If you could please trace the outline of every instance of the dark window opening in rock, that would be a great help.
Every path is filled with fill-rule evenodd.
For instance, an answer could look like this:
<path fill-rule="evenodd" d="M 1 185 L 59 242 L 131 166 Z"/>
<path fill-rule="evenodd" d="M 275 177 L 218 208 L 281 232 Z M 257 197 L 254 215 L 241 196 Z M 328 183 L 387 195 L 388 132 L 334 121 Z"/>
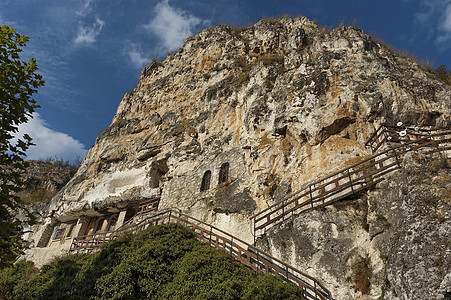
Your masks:
<path fill-rule="evenodd" d="M 279 136 L 286 137 L 287 130 L 287 126 L 285 125 L 284 127 L 280 128 L 276 128 L 274 134 L 274 135 Z"/>
<path fill-rule="evenodd" d="M 221 166 L 219 174 L 219 183 L 222 183 L 227 181 L 228 180 L 229 170 L 229 163 L 225 163 Z"/>
<path fill-rule="evenodd" d="M 108 223 L 108 227 L 107 231 L 112 231 L 114 230 L 118 219 L 118 215 L 115 215 L 111 216 L 109 221 Z"/>
<path fill-rule="evenodd" d="M 162 176 L 166 174 L 168 172 L 167 159 L 163 160 L 153 162 L 150 171 L 150 184 L 151 188 L 158 188 Z"/>
<path fill-rule="evenodd" d="M 91 218 L 87 228 L 86 231 L 86 235 L 92 235 L 94 233 L 95 219 L 96 218 Z"/>
<path fill-rule="evenodd" d="M 210 188 L 211 176 L 211 171 L 209 170 L 205 172 L 203 177 L 202 180 L 200 191 L 205 191 L 209 189 Z"/>
<path fill-rule="evenodd" d="M 51 238 L 53 231 L 53 227 L 48 224 L 45 228 L 40 240 L 39 241 L 37 245 L 37 247 L 45 247 L 49 242 Z"/>
<path fill-rule="evenodd" d="M 64 234 L 66 230 L 66 227 L 61 225 L 62 224 L 58 225 L 55 231 L 55 233 L 53 239 L 54 240 L 61 240 L 59 239 L 63 238 Z"/>
<path fill-rule="evenodd" d="M 66 235 L 66 238 L 70 238 L 72 234 L 73 230 L 75 226 L 75 224 L 69 224 L 69 228 Z"/>
<path fill-rule="evenodd" d="M 96 228 L 95 233 L 100 233 L 105 231 L 108 221 L 103 218 L 101 218 L 98 222 Z"/>
<path fill-rule="evenodd" d="M 137 212 L 137 208 L 134 208 L 128 207 L 126 211 L 126 216 L 125 214 L 124 222 L 126 222 L 130 220 L 130 219 L 134 217 Z"/>

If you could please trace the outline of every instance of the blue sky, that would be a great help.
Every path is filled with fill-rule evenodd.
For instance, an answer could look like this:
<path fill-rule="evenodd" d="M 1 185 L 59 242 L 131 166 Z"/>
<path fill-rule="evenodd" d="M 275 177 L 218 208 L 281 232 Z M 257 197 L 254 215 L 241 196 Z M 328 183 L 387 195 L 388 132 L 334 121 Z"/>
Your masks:
<path fill-rule="evenodd" d="M 0 0 L 0 23 L 16 28 L 18 32 L 31 37 L 23 57 L 35 57 L 46 83 L 36 98 L 41 107 L 31 122 L 21 127 L 21 132 L 29 132 L 37 145 L 28 151 L 28 159 L 44 159 L 48 157 L 57 157 L 73 161 L 77 156 L 83 158 L 89 148 L 93 145 L 98 134 L 108 126 L 124 93 L 135 87 L 141 70 L 153 57 L 162 57 L 181 46 L 185 38 L 213 25 L 224 24 L 235 26 L 249 25 L 263 18 L 286 15 L 295 16 L 306 16 L 322 25 L 333 27 L 341 23 L 357 25 L 367 33 L 373 35 L 398 49 L 404 49 L 416 55 L 419 60 L 426 59 L 437 65 L 445 64 L 451 69 L 451 0 L 380 0 L 376 1 L 298 0 L 259 1 L 216 0 Z"/>

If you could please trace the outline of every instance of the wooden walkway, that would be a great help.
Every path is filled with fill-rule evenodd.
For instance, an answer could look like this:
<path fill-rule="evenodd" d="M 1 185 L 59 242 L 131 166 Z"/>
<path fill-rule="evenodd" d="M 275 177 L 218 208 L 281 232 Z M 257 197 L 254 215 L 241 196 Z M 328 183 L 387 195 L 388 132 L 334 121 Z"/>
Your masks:
<path fill-rule="evenodd" d="M 270 228 L 295 214 L 317 207 L 323 207 L 367 189 L 382 181 L 384 175 L 400 168 L 401 158 L 408 152 L 426 149 L 429 153 L 438 152 L 448 153 L 451 148 L 451 128 L 435 130 L 420 133 L 405 131 L 401 135 L 392 128 L 382 127 L 373 136 L 367 144 L 371 146 L 374 153 L 382 149 L 383 144 L 396 143 L 399 145 L 382 151 L 360 162 L 307 185 L 298 191 L 252 216 L 254 235 L 254 245 L 256 239 L 263 234 Z"/>
<path fill-rule="evenodd" d="M 428 129 L 416 127 L 407 127 L 401 128 L 398 126 L 392 126 L 384 125 L 379 127 L 366 143 L 365 146 L 367 147 L 371 147 L 373 154 L 374 154 L 384 146 L 389 145 L 404 143 L 421 139 L 431 137 L 431 139 L 442 139 L 440 136 L 441 133 L 445 133 L 451 129 L 451 128 L 434 128 Z"/>
<path fill-rule="evenodd" d="M 257 237 L 261 236 L 271 227 L 282 222 L 291 216 L 316 207 L 323 207 L 372 187 L 383 180 L 384 175 L 400 168 L 401 158 L 408 152 L 424 149 L 429 153 L 440 152 L 449 153 L 451 149 L 451 128 L 428 130 L 416 128 L 400 128 L 392 126 L 383 126 L 378 129 L 369 140 L 366 145 L 372 148 L 373 156 L 360 162 L 307 185 L 271 206 L 251 217 L 254 230 L 254 244 Z M 151 226 L 162 224 L 177 223 L 194 231 L 197 239 L 215 248 L 230 254 L 234 258 L 255 271 L 278 276 L 284 280 L 295 283 L 302 289 L 304 296 L 308 299 L 333 299 L 329 290 L 316 279 L 290 266 L 236 237 L 220 229 L 184 214 L 176 209 L 169 209 L 158 212 L 159 198 L 154 198 L 140 204 L 136 215 L 115 231 L 74 238 L 70 251 L 91 251 L 99 248 L 105 243 L 127 234 L 135 234 Z"/>
<path fill-rule="evenodd" d="M 93 250 L 98 248 L 107 242 L 128 234 L 135 234 L 155 225 L 176 223 L 193 230 L 197 239 L 208 244 L 212 247 L 227 253 L 240 262 L 252 269 L 258 272 L 278 276 L 283 280 L 297 284 L 301 289 L 304 296 L 308 299 L 315 299 L 328 300 L 332 299 L 330 291 L 315 278 L 292 267 L 238 238 L 218 228 L 184 214 L 175 209 L 168 209 L 157 213 L 148 217 L 137 223 L 132 222 L 116 231 L 97 237 L 90 237 L 86 239 L 75 239 L 71 247 L 71 251 L 87 250 Z"/>
<path fill-rule="evenodd" d="M 129 225 L 135 221 L 136 219 L 145 217 L 145 215 L 149 213 L 157 210 L 159 205 L 160 197 L 156 197 L 147 200 L 140 203 L 134 216 L 124 223 L 124 225 L 116 230 L 100 233 L 96 233 L 89 235 L 80 236 L 73 238 L 71 247 L 71 251 L 83 251 L 81 250 L 90 251 L 99 248 L 104 244 L 110 241 L 114 236 L 114 234 L 122 228 Z"/>

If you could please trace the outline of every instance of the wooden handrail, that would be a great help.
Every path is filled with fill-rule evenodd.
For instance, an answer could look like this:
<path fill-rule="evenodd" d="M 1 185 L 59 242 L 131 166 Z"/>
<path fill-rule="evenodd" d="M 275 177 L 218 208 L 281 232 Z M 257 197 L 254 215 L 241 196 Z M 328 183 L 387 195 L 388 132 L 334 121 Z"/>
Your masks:
<path fill-rule="evenodd" d="M 151 211 L 157 210 L 159 205 L 160 197 L 155 197 L 142 202 L 139 204 L 138 209 L 136 215 L 139 215 L 147 213 Z"/>
<path fill-rule="evenodd" d="M 266 230 L 268 226 L 281 220 L 283 221 L 288 214 L 298 212 L 302 209 L 313 208 L 315 203 L 322 202 L 321 205 L 325 206 L 367 188 L 369 183 L 373 185 L 381 181 L 380 177 L 388 172 L 395 170 L 400 167 L 399 157 L 407 152 L 426 147 L 435 147 L 439 150 L 444 150 L 449 148 L 440 149 L 440 144 L 446 144 L 451 142 L 451 130 L 428 135 L 428 136 L 408 142 L 386 150 L 351 166 L 336 172 L 307 185 L 274 204 L 250 217 L 253 221 L 254 233 L 254 243 L 257 236 L 257 231 L 262 230 Z M 331 185 L 335 185 L 327 190 L 325 189 Z M 256 224 L 262 220 L 263 224 Z M 327 201 L 325 201 L 329 197 L 333 198 Z M 306 200 L 300 200 L 305 196 Z M 344 184 L 339 183 L 344 180 Z M 351 191 L 345 192 L 350 189 Z"/>
<path fill-rule="evenodd" d="M 418 139 L 423 137 L 429 135 L 436 133 L 440 133 L 440 131 L 447 131 L 451 129 L 451 126 L 442 127 L 429 129 L 420 127 L 403 127 L 387 125 L 382 125 L 374 132 L 365 144 L 365 147 L 370 146 L 372 150 L 373 154 L 386 142 L 388 138 L 387 134 L 392 137 L 396 137 L 396 140 L 391 140 L 391 142 L 397 141 L 398 142 L 405 141 L 409 141 L 412 139 Z M 397 136 L 399 130 L 406 130 L 406 136 L 402 137 Z M 381 136 L 384 139 L 380 140 Z"/>
<path fill-rule="evenodd" d="M 451 142 L 451 132 L 449 126 L 446 131 L 431 133 L 439 130 L 421 130 L 428 133 L 427 137 L 419 133 L 410 133 L 415 139 L 395 147 L 385 150 L 362 161 L 311 183 L 258 213 L 251 216 L 254 224 L 254 245 L 257 231 L 262 230 L 282 219 L 287 215 L 310 205 L 313 209 L 315 203 L 320 202 L 324 206 L 355 193 L 368 188 L 369 183 L 374 184 L 382 181 L 381 176 L 400 167 L 399 157 L 408 152 L 426 147 L 436 147 L 431 152 L 450 150 L 449 146 L 440 148 L 440 144 L 446 144 Z M 278 275 L 287 281 L 295 283 L 302 289 L 304 296 L 314 299 L 332 299 L 331 293 L 315 278 L 292 267 L 238 238 L 218 228 L 197 219 L 184 214 L 175 209 L 169 209 L 147 216 L 137 224 L 134 217 L 116 231 L 78 237 L 73 240 L 71 251 L 97 248 L 109 241 L 127 234 L 140 232 L 151 225 L 177 223 L 192 229 L 198 239 L 204 242 L 208 241 L 209 245 L 230 254 L 236 259 L 256 271 Z M 371 145 L 374 151 L 380 148 L 386 137 L 374 147 L 372 143 L 377 142 L 379 138 L 386 133 L 396 133 L 393 126 L 379 127 L 367 143 Z M 159 198 L 154 198 L 141 203 L 136 216 L 143 215 L 157 209 Z M 256 222 L 267 219 L 263 224 L 256 226 Z M 327 190 L 328 185 L 335 186 Z M 271 218 L 272 213 L 277 215 Z M 330 196 L 331 200 L 325 201 Z M 345 181 L 343 185 L 339 183 Z M 347 191 L 350 187 L 351 191 Z"/>
<path fill-rule="evenodd" d="M 297 284 L 302 290 L 305 297 L 312 299 L 332 299 L 331 293 L 323 284 L 313 277 L 290 266 L 278 259 L 234 236 L 216 227 L 182 213 L 178 210 L 174 209 L 167 209 L 150 216 L 110 236 L 113 239 L 129 234 L 135 234 L 153 225 L 164 224 L 177 223 L 194 231 L 197 239 L 208 244 L 213 247 L 228 253 L 237 260 L 254 270 L 259 272 L 276 275 L 287 281 Z M 93 249 L 97 246 L 93 246 L 88 242 L 84 245 L 72 245 L 71 251 L 83 249 Z"/>
<path fill-rule="evenodd" d="M 347 170 L 347 169 L 351 169 L 372 160 L 376 157 L 377 157 L 397 149 L 399 148 L 403 148 L 410 145 L 410 144 L 414 144 L 419 142 L 421 141 L 428 140 L 429 138 L 434 136 L 449 135 L 451 134 L 451 131 L 444 133 L 443 135 L 443 133 L 431 135 L 426 137 L 419 140 L 415 140 L 408 143 L 397 146 L 386 150 L 378 154 L 366 159 L 359 162 L 339 171 L 335 172 L 334 173 L 323 178 L 317 180 L 307 185 L 302 189 L 287 196 L 281 200 L 264 210 L 250 217 L 251 219 L 262 212 L 269 209 L 273 206 L 275 206 L 279 203 L 292 197 L 299 193 L 304 189 L 309 187 L 311 185 L 315 185 Z"/>

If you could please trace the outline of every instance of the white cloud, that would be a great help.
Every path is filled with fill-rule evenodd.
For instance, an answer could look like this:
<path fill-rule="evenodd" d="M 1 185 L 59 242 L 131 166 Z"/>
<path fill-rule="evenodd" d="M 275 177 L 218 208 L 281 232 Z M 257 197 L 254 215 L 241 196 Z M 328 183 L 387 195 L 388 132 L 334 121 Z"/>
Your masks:
<path fill-rule="evenodd" d="M 141 68 L 148 64 L 151 60 L 147 57 L 146 57 L 140 46 L 132 43 L 128 43 L 127 48 L 125 51 L 128 57 L 132 63 L 136 68 Z"/>
<path fill-rule="evenodd" d="M 143 27 L 154 34 L 160 39 L 165 50 L 171 51 L 176 49 L 181 46 L 185 38 L 191 35 L 193 35 L 195 27 L 202 22 L 202 20 L 194 16 L 188 14 L 182 10 L 177 9 L 170 6 L 168 0 L 164 0 L 155 7 L 155 12 L 156 14 L 153 20 L 148 24 Z"/>
<path fill-rule="evenodd" d="M 443 50 L 451 47 L 451 1 L 448 1 L 448 3 L 445 8 L 442 12 L 441 19 L 440 17 L 438 27 L 439 29 L 439 34 L 436 40 L 436 41 Z"/>
<path fill-rule="evenodd" d="M 451 33 L 451 3 L 449 3 L 444 11 L 444 12 L 440 26 L 441 29 L 446 32 Z"/>
<path fill-rule="evenodd" d="M 55 131 L 47 127 L 45 121 L 41 119 L 39 113 L 34 113 L 32 118 L 26 123 L 21 124 L 19 127 L 19 131 L 16 135 L 16 137 L 22 137 L 26 132 L 33 139 L 33 143 L 37 146 L 30 147 L 27 151 L 27 159 L 45 159 L 51 157 L 56 157 L 74 162 L 78 158 L 84 158 L 87 152 L 85 145 L 67 134 Z"/>
<path fill-rule="evenodd" d="M 79 27 L 77 36 L 74 41 L 76 45 L 77 44 L 85 43 L 90 44 L 96 41 L 96 38 L 100 33 L 105 23 L 104 21 L 98 18 L 96 18 L 96 20 L 91 27 L 86 27 L 82 24 L 81 23 Z"/>
<path fill-rule="evenodd" d="M 82 7 L 79 11 L 76 12 L 76 14 L 81 16 L 85 16 L 92 10 L 91 5 L 92 2 L 93 4 L 93 0 L 85 0 Z"/>
<path fill-rule="evenodd" d="M 429 34 L 433 35 L 436 43 L 443 50 L 451 47 L 451 0 L 421 0 L 420 5 L 422 11 L 416 14 L 415 17 L 416 21 L 428 30 Z"/>

